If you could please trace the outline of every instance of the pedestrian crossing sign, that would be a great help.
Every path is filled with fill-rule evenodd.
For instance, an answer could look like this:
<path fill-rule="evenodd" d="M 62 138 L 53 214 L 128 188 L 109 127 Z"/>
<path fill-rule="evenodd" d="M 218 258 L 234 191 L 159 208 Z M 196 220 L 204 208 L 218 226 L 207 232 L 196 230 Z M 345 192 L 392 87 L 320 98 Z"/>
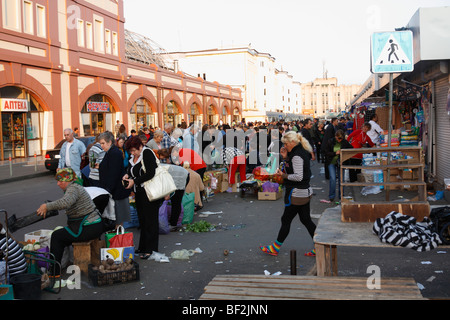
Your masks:
<path fill-rule="evenodd" d="M 373 33 L 371 41 L 371 69 L 372 73 L 394 73 L 411 72 L 414 70 L 413 49 L 413 36 L 412 32 L 408 30 L 408 31 L 387 32 L 381 33 Z"/>

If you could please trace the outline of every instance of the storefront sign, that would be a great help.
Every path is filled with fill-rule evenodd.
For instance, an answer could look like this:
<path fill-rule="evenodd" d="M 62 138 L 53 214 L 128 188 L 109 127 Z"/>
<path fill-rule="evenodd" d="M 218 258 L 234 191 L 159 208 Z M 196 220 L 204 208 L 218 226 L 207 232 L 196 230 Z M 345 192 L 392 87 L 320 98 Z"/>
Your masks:
<path fill-rule="evenodd" d="M 28 100 L 19 99 L 0 99 L 0 106 L 1 104 L 0 110 L 4 112 L 28 112 L 29 110 Z"/>
<path fill-rule="evenodd" d="M 86 106 L 87 112 L 102 112 L 109 113 L 110 111 L 110 106 L 108 102 L 92 102 L 90 101 L 86 103 Z"/>

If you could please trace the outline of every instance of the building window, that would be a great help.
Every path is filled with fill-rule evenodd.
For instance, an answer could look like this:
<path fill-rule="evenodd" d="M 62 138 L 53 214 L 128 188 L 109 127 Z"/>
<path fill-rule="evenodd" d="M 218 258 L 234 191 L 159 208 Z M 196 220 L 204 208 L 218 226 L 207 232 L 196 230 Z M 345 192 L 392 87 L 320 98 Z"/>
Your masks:
<path fill-rule="evenodd" d="M 36 17 L 37 35 L 40 37 L 46 37 L 46 20 L 45 7 L 40 5 L 37 5 L 36 13 Z"/>
<path fill-rule="evenodd" d="M 24 1 L 23 4 L 23 20 L 24 32 L 26 33 L 33 34 L 34 32 L 33 13 L 33 4 L 29 1 Z"/>
<path fill-rule="evenodd" d="M 105 44 L 106 52 L 107 54 L 111 54 L 111 31 L 107 29 L 105 31 Z"/>
<path fill-rule="evenodd" d="M 84 25 L 84 21 L 82 20 L 78 20 L 77 23 L 78 41 L 78 46 L 83 47 L 85 46 L 85 40 Z"/>
<path fill-rule="evenodd" d="M 95 51 L 99 52 L 104 53 L 105 49 L 105 34 L 103 25 L 103 21 L 96 19 L 95 18 L 94 26 L 94 30 L 95 34 L 94 39 L 94 45 Z"/>
<path fill-rule="evenodd" d="M 19 0 L 3 0 L 3 11 L 2 9 L 3 15 L 3 25 L 5 28 L 14 30 L 20 32 L 21 30 L 20 7 L 20 3 Z"/>
<path fill-rule="evenodd" d="M 118 36 L 117 32 L 113 32 L 112 35 L 112 44 L 113 54 L 117 56 L 118 56 Z"/>
<path fill-rule="evenodd" d="M 88 22 L 86 22 L 86 47 L 89 49 L 93 49 L 93 28 L 92 23 Z"/>

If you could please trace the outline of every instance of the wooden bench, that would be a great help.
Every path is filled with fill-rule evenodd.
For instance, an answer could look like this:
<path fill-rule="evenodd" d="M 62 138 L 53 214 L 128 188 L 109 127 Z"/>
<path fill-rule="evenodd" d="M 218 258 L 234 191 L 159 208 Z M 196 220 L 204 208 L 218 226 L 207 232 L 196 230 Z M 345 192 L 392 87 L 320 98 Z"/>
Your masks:
<path fill-rule="evenodd" d="M 72 243 L 73 247 L 74 265 L 77 265 L 83 273 L 88 274 L 88 265 L 93 264 L 98 265 L 100 262 L 100 248 L 105 247 L 105 241 L 96 239 L 86 242 L 82 242 Z"/>
<path fill-rule="evenodd" d="M 422 300 L 424 299 L 414 279 L 410 278 L 381 278 L 380 283 L 380 289 L 369 289 L 367 285 L 367 278 L 345 277 L 288 276 L 288 275 L 273 276 L 255 275 L 217 275 L 205 288 L 205 292 L 200 298 L 200 300 L 311 300 L 315 299 L 324 300 Z"/>

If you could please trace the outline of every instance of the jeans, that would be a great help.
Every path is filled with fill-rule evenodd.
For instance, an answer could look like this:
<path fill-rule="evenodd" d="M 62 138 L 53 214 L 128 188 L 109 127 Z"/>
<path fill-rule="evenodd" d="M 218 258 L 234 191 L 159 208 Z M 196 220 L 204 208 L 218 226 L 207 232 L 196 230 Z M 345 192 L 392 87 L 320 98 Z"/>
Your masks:
<path fill-rule="evenodd" d="M 329 164 L 328 167 L 329 172 L 330 176 L 329 185 L 329 199 L 332 200 L 336 197 L 336 180 L 340 178 L 339 175 L 339 169 L 337 165 L 333 164 Z M 338 198 L 339 200 L 341 196 L 340 192 L 340 188 L 338 188 Z"/>

